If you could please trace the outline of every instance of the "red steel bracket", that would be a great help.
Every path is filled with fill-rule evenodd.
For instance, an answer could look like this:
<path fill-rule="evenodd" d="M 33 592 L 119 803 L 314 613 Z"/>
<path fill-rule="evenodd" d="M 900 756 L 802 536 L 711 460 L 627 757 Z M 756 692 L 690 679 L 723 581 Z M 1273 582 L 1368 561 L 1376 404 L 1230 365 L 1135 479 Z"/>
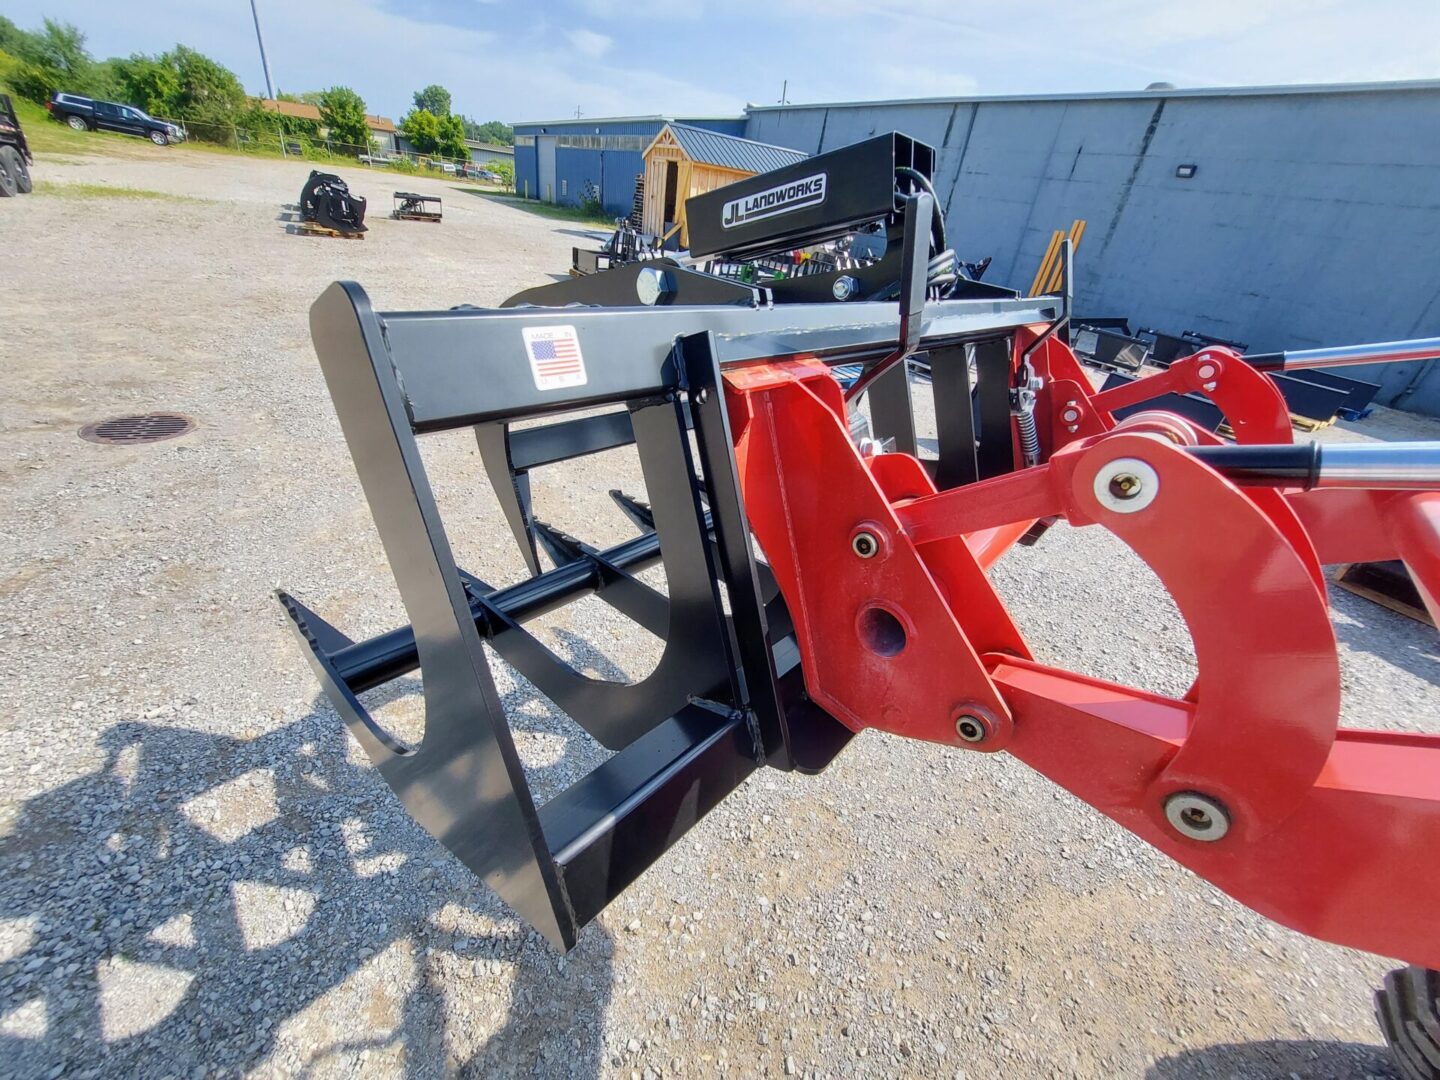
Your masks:
<path fill-rule="evenodd" d="M 790 608 L 802 656 L 807 690 L 814 700 L 853 730 L 873 727 L 914 738 L 991 750 L 1003 749 L 1011 734 L 1011 714 L 947 603 L 942 589 L 979 606 L 987 643 L 1028 656 L 1019 633 L 963 542 L 944 544 L 932 569 L 901 529 L 885 490 L 851 443 L 840 386 L 821 363 L 799 360 L 727 372 L 728 403 L 747 515 Z M 916 474 L 901 476 L 895 466 L 881 464 L 876 473 L 898 496 L 932 494 L 934 489 Z"/>

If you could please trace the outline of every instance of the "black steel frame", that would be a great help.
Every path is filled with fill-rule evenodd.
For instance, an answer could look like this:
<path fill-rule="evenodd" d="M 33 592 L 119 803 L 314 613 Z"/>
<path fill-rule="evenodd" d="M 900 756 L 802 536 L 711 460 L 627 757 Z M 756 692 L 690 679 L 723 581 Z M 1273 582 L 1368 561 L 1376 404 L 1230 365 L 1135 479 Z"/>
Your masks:
<path fill-rule="evenodd" d="M 279 594 L 327 696 L 413 816 L 555 945 L 569 949 L 583 926 L 714 805 L 760 766 L 820 770 L 843 748 L 851 733 L 805 698 L 798 650 L 774 583 L 751 549 L 720 380 L 723 367 L 803 354 L 838 363 L 876 362 L 893 353 L 903 331 L 894 304 L 835 306 L 478 310 L 377 314 L 359 285 L 337 282 L 312 307 L 311 326 L 320 363 L 411 625 L 355 643 L 296 599 Z M 510 421 L 598 406 L 618 407 L 598 415 L 509 432 L 504 484 L 519 470 L 634 441 L 651 503 L 614 495 L 642 535 L 601 552 L 537 522 L 534 532 L 556 566 L 543 572 L 532 547 L 529 579 L 497 590 L 457 566 L 418 449 L 419 434 L 471 426 L 483 450 Z M 484 641 L 615 756 L 542 806 L 531 793 L 481 647 Z M 526 621 L 589 593 L 665 640 L 664 654 L 652 675 L 632 686 L 588 678 L 555 655 L 523 627 Z M 1007 361 L 1013 329 L 1055 319 L 1053 298 L 932 302 L 916 312 L 909 338 L 964 372 L 970 344 Z M 520 330 L 555 323 L 573 325 L 586 358 L 589 382 L 563 391 L 540 391 L 531 376 Z M 424 677 L 425 735 L 416 747 L 399 743 L 372 718 L 358 695 L 418 668 Z M 666 593 L 647 587 L 634 573 L 663 562 Z"/>

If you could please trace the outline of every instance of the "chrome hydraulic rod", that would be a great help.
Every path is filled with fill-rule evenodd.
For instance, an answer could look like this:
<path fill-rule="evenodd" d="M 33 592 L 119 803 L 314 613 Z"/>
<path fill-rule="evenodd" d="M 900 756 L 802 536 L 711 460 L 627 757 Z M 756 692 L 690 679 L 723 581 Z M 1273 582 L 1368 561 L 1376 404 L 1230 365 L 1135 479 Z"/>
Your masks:
<path fill-rule="evenodd" d="M 1188 452 L 1238 485 L 1313 488 L 1362 488 L 1408 490 L 1440 490 L 1440 443 L 1413 442 L 1399 443 L 1325 444 L 1311 442 L 1293 445 L 1227 446 L 1190 447 Z"/>
<path fill-rule="evenodd" d="M 1244 359 L 1252 366 L 1262 371 L 1278 372 L 1327 367 L 1361 365 L 1435 359 L 1440 358 L 1440 337 L 1362 344 L 1303 350 L 1290 350 L 1246 355 Z"/>

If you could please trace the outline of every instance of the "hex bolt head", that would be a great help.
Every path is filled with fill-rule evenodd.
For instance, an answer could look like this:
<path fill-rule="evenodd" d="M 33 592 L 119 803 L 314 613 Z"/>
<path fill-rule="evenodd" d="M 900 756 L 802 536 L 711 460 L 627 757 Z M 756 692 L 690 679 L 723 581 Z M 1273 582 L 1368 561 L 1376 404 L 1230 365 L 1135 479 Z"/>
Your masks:
<path fill-rule="evenodd" d="M 1199 792 L 1176 792 L 1165 799 L 1164 808 L 1166 819 L 1177 832 L 1190 839 L 1205 842 L 1219 841 L 1227 834 L 1230 824 L 1229 814 L 1221 803 L 1209 796 Z"/>
<path fill-rule="evenodd" d="M 665 296 L 674 291 L 674 284 L 670 275 L 665 270 L 649 267 L 641 270 L 636 278 L 635 285 L 638 298 L 643 305 L 654 306 Z"/>
<path fill-rule="evenodd" d="M 858 280 L 851 276 L 847 275 L 837 278 L 832 285 L 832 294 L 835 300 L 843 302 L 850 299 L 859 293 L 860 287 Z"/>
<path fill-rule="evenodd" d="M 867 531 L 859 531 L 852 539 L 851 545 L 854 553 L 861 559 L 871 559 L 880 551 L 880 545 L 876 535 Z"/>

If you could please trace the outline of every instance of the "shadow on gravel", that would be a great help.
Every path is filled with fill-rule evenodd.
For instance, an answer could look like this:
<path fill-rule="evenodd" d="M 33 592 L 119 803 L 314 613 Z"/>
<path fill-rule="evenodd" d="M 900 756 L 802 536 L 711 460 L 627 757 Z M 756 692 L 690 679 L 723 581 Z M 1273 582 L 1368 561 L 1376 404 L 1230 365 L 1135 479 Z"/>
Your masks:
<path fill-rule="evenodd" d="M 251 740 L 144 721 L 115 724 L 97 738 L 106 760 L 98 770 L 23 803 L 0 842 L 0 1075 L 48 1077 L 236 1075 L 262 1066 L 271 1073 L 596 1076 L 603 1070 L 603 1017 L 611 996 L 613 941 L 595 924 L 563 960 L 406 816 L 377 773 L 351 763 L 343 726 L 330 709 L 318 706 L 300 720 Z"/>
<path fill-rule="evenodd" d="M 1223 1044 L 1199 1050 L 1186 1051 L 1156 1062 L 1146 1073 L 1147 1080 L 1209 1080 L 1215 1076 L 1241 1080 L 1269 1080 L 1273 1078 L 1298 1076 L 1304 1080 L 1336 1080 L 1371 1077 L 1382 1080 L 1398 1077 L 1387 1051 L 1378 1046 L 1332 1041 L 1293 1041 L 1272 1040 L 1241 1044 Z"/>
<path fill-rule="evenodd" d="M 1344 613 L 1352 622 L 1336 622 L 1336 633 L 1339 640 L 1352 649 L 1377 655 L 1431 684 L 1440 684 L 1440 639 L 1433 628 L 1387 609 L 1367 599 L 1350 593 L 1331 583 L 1329 593 L 1332 607 Z"/>

